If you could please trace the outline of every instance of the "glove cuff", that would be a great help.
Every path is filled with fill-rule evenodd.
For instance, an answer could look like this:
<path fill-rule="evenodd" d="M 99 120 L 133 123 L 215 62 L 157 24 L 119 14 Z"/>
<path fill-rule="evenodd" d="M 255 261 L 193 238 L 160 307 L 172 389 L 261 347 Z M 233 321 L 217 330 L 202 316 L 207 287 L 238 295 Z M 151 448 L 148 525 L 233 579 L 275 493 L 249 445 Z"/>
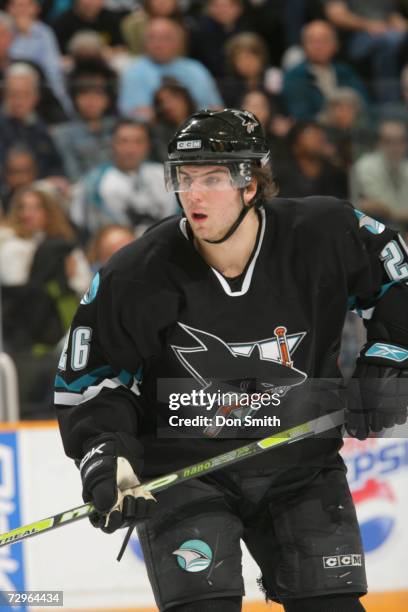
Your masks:
<path fill-rule="evenodd" d="M 379 341 L 373 341 L 366 344 L 361 351 L 358 359 L 357 360 L 357 364 L 369 364 L 395 368 L 396 369 L 408 369 L 408 348 L 398 344 Z"/>

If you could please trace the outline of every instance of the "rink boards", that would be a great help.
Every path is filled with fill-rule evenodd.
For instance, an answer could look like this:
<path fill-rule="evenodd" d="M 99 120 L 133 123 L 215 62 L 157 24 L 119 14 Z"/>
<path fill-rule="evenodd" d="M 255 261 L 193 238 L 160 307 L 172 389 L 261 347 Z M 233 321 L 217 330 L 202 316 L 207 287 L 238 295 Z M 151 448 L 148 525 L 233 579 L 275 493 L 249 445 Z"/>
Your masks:
<path fill-rule="evenodd" d="M 64 609 L 145 610 L 155 610 L 154 603 L 138 541 L 134 535 L 122 562 L 115 561 L 123 538 L 123 532 L 108 536 L 90 527 L 87 519 L 0 550 L 0 590 L 64 590 Z M 348 477 L 355 501 L 364 541 L 371 597 L 366 604 L 368 612 L 408 610 L 408 574 L 407 570 L 408 530 L 407 520 L 408 498 L 408 440 L 397 438 L 385 439 L 372 439 L 362 443 L 354 440 L 346 440 L 343 455 L 349 468 Z M 0 431 L 0 532 L 3 533 L 21 525 L 52 515 L 81 504 L 79 474 L 73 463 L 65 457 L 59 435 L 54 423 L 23 424 L 13 427 L 3 427 Z M 248 612 L 267 609 L 261 602 L 261 595 L 256 585 L 258 570 L 248 553 L 243 550 L 243 563 L 248 605 L 244 608 Z"/>

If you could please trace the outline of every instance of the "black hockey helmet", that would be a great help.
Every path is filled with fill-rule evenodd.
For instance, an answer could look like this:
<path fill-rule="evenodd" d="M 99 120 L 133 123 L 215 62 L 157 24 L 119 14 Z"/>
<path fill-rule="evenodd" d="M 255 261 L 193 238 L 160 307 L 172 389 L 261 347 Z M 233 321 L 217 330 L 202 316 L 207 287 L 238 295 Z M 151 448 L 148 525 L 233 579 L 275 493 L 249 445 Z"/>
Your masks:
<path fill-rule="evenodd" d="M 185 190 L 178 179 L 177 169 L 182 165 L 190 164 L 201 165 L 222 165 L 229 168 L 233 185 L 238 188 L 245 188 L 251 181 L 251 165 L 266 166 L 269 162 L 270 154 L 269 147 L 262 128 L 259 122 L 253 114 L 247 111 L 232 109 L 225 109 L 221 111 L 204 110 L 194 113 L 179 127 L 168 146 L 169 159 L 165 164 L 165 180 L 167 190 L 177 192 Z"/>

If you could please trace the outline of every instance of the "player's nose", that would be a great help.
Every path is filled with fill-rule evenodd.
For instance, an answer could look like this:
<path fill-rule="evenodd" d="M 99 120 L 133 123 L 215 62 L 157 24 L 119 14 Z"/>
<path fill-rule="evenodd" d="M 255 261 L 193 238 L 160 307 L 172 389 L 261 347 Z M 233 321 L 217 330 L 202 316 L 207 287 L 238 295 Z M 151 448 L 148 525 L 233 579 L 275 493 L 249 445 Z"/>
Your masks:
<path fill-rule="evenodd" d="M 197 189 L 191 189 L 188 193 L 188 201 L 192 203 L 197 203 L 202 201 L 203 199 L 203 193 L 201 190 Z"/>

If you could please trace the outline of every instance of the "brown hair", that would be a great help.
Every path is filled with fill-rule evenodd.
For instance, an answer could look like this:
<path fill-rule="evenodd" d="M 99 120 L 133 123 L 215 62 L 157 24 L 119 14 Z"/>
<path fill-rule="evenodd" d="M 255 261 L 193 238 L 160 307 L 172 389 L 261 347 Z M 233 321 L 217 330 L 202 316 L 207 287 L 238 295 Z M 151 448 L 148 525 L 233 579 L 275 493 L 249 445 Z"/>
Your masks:
<path fill-rule="evenodd" d="M 252 171 L 252 177 L 256 179 L 258 188 L 257 193 L 259 193 L 262 198 L 270 199 L 278 195 L 279 189 L 278 185 L 274 176 L 271 164 L 261 167 L 253 164 L 251 169 Z"/>
<path fill-rule="evenodd" d="M 75 238 L 75 234 L 63 210 L 54 196 L 38 188 L 33 183 L 33 185 L 19 189 L 12 198 L 9 212 L 6 217 L 6 224 L 14 230 L 18 237 L 28 237 L 20 223 L 18 217 L 18 213 L 22 200 L 27 193 L 35 195 L 38 199 L 46 214 L 46 223 L 45 232 L 47 237 L 57 237 L 71 240 Z"/>

